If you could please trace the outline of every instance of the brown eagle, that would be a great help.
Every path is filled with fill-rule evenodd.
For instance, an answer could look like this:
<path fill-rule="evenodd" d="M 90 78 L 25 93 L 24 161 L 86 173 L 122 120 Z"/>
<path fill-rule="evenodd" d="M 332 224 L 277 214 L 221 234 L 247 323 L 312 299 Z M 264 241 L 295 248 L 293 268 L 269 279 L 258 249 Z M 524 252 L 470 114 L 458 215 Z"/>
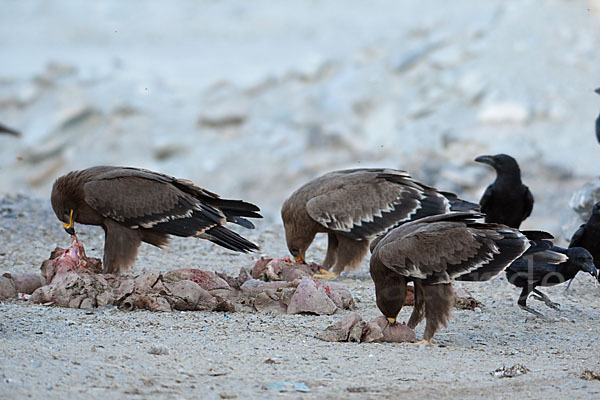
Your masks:
<path fill-rule="evenodd" d="M 168 235 L 204 238 L 229 249 L 244 252 L 255 250 L 259 247 L 225 227 L 227 221 L 252 229 L 254 225 L 244 217 L 261 218 L 259 207 L 243 201 L 222 199 L 216 194 L 197 186 L 193 182 L 142 169 L 110 166 L 98 166 L 83 170 L 73 171 L 57 179 L 53 185 L 51 201 L 54 212 L 69 234 L 74 234 L 74 222 L 100 226 L 105 230 L 104 273 L 124 273 L 133 265 L 141 242 L 145 242 L 160 247 L 168 243 Z"/>
<path fill-rule="evenodd" d="M 317 233 L 328 233 L 328 244 L 326 256 L 322 264 L 323 270 L 319 277 L 335 277 L 343 271 L 357 268 L 368 251 L 370 239 L 404 222 L 432 215 L 447 213 L 452 210 L 460 211 L 478 209 L 478 205 L 458 199 L 454 194 L 440 191 L 416 181 L 405 171 L 390 169 L 371 168 L 373 169 L 353 169 L 330 172 L 307 183 L 299 188 L 284 202 L 281 212 L 288 249 L 296 261 L 304 261 L 306 251 Z M 333 272 L 326 271 L 333 267 Z"/>
<path fill-rule="evenodd" d="M 401 225 L 384 236 L 373 241 L 371 248 L 370 273 L 375 285 L 377 306 L 391 324 L 395 324 L 397 316 L 403 305 L 408 282 L 414 282 L 414 308 L 407 325 L 413 330 L 425 316 L 426 324 L 422 343 L 431 344 L 432 338 L 441 325 L 447 326 L 454 300 L 454 295 L 451 285 L 451 280 L 478 281 L 487 281 L 501 273 L 510 264 L 524 253 L 529 246 L 529 241 L 525 235 L 517 230 L 500 224 L 478 222 L 485 214 L 466 212 L 454 212 L 446 214 L 428 217 Z"/>

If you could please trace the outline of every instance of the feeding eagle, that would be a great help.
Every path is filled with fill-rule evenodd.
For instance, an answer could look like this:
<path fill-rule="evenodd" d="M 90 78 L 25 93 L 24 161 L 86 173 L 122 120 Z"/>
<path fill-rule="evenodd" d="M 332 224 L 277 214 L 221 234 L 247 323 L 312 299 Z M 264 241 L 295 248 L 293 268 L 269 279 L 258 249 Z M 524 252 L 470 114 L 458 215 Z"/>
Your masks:
<path fill-rule="evenodd" d="M 423 339 L 424 343 L 431 344 L 431 339 L 440 326 L 447 326 L 454 300 L 454 294 L 451 284 L 451 280 L 480 281 L 489 280 L 501 273 L 506 267 L 525 252 L 529 245 L 526 236 L 517 230 L 503 225 L 478 222 L 484 215 L 479 213 L 455 212 L 442 215 L 437 215 L 406 223 L 392 230 L 386 235 L 376 239 L 371 245 L 370 274 L 375 284 L 376 300 L 377 305 L 390 324 L 394 324 L 405 300 L 407 283 L 414 282 L 414 308 L 407 325 L 412 329 L 425 317 L 426 323 Z"/>
<path fill-rule="evenodd" d="M 369 241 L 378 235 L 404 222 L 432 215 L 447 213 L 452 210 L 461 211 L 479 208 L 478 205 L 458 199 L 454 194 L 440 191 L 412 179 L 408 173 L 400 170 L 373 168 L 371 169 L 354 169 L 334 171 L 310 181 L 299 188 L 284 202 L 281 211 L 288 249 L 296 261 L 305 261 L 306 252 L 317 233 L 327 233 L 328 237 L 327 253 L 322 265 L 323 269 L 318 277 L 335 277 L 343 271 L 358 268 L 369 249 Z M 326 271 L 333 267 L 333 272 Z"/>
<path fill-rule="evenodd" d="M 222 199 L 217 195 L 200 187 L 189 181 L 142 169 L 124 167 L 98 166 L 69 173 L 57 179 L 52 188 L 51 202 L 55 213 L 68 233 L 74 234 L 74 222 L 100 226 L 105 230 L 104 273 L 124 273 L 133 265 L 141 242 L 145 242 L 160 247 L 167 243 L 169 234 L 184 237 L 197 237 L 206 239 L 229 249 L 244 252 L 256 250 L 257 246 L 224 226 L 228 221 L 251 229 L 255 226 L 244 217 L 261 218 L 259 207 L 243 201 Z"/>

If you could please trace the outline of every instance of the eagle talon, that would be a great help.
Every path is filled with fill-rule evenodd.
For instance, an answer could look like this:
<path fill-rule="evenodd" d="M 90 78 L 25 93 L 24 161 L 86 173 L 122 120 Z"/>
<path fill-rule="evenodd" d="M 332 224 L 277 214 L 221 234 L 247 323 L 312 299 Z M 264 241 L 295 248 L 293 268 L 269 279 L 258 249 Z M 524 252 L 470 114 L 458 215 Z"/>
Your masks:
<path fill-rule="evenodd" d="M 438 345 L 428 340 L 423 339 L 423 340 L 416 342 L 410 344 L 415 345 L 419 345 L 417 346 L 423 345 L 426 347 L 438 347 Z"/>
<path fill-rule="evenodd" d="M 317 278 L 321 279 L 330 280 L 336 279 L 338 276 L 338 274 L 334 272 L 322 269 L 321 269 L 318 274 L 314 274 L 313 277 L 313 278 Z"/>

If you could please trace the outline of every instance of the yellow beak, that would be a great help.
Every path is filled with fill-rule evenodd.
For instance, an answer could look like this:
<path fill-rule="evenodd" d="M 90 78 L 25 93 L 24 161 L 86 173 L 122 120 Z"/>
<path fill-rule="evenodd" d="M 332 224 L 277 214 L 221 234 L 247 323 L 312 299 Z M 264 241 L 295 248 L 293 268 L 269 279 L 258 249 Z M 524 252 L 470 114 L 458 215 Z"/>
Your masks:
<path fill-rule="evenodd" d="M 74 228 L 73 214 L 73 210 L 71 208 L 69 218 L 69 224 L 62 222 L 63 227 L 68 234 L 72 235 L 75 233 Z"/>
<path fill-rule="evenodd" d="M 305 260 L 303 252 L 302 253 L 301 251 L 299 256 L 294 256 L 294 260 L 297 262 L 305 262 Z"/>

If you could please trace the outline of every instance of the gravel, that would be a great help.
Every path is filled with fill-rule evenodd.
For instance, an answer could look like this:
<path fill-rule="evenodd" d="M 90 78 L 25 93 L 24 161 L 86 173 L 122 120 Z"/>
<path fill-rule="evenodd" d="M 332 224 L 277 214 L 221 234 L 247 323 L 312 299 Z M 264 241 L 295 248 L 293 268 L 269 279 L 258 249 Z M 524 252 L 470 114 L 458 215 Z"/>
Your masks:
<path fill-rule="evenodd" d="M 317 333 L 339 320 L 340 316 L 274 315 L 251 313 L 188 312 L 153 313 L 149 312 L 126 312 L 110 307 L 87 311 L 29 304 L 23 301 L 4 302 L 0 307 L 0 392 L 14 400 L 42 395 L 49 399 L 72 398 L 155 398 L 159 399 L 202 398 L 277 398 L 284 393 L 291 397 L 324 398 L 351 396 L 357 398 L 391 398 L 424 396 L 478 398 L 494 393 L 507 398 L 596 398 L 600 392 L 600 382 L 581 380 L 585 370 L 600 372 L 599 345 L 597 339 L 600 291 L 588 276 L 576 276 L 569 297 L 564 294 L 564 285 L 543 290 L 555 301 L 561 303 L 561 311 L 551 310 L 532 299 L 529 304 L 552 318 L 552 322 L 534 318 L 517 307 L 518 289 L 510 286 L 503 277 L 481 284 L 455 283 L 456 287 L 466 287 L 485 306 L 474 310 L 454 310 L 449 326 L 436 334 L 435 342 L 446 347 L 424 348 L 408 344 L 368 344 L 324 342 L 315 338 Z M 68 246 L 69 239 L 54 216 L 46 200 L 15 197 L 0 200 L 3 207 L 11 209 L 10 216 L 0 217 L 0 271 L 35 272 L 56 245 Z M 199 239 L 175 239 L 163 252 L 143 244 L 134 272 L 200 265 L 229 273 L 252 265 L 259 255 L 236 255 Z M 379 315 L 374 300 L 374 287 L 368 277 L 366 260 L 360 270 L 342 278 L 340 282 L 353 293 L 357 301 L 357 312 L 367 320 Z M 276 257 L 287 254 L 281 224 L 259 224 L 247 237 L 260 243 L 265 254 Z M 78 226 L 79 236 L 91 256 L 101 256 L 102 236 L 95 227 Z M 519 364 L 528 369 L 528 374 L 498 380 L 492 372 Z M 321 238 L 309 250 L 308 257 L 318 261 L 324 256 L 325 240 Z M 399 320 L 407 320 L 412 308 L 404 307 Z M 424 324 L 416 328 L 417 338 L 422 337 Z"/>

